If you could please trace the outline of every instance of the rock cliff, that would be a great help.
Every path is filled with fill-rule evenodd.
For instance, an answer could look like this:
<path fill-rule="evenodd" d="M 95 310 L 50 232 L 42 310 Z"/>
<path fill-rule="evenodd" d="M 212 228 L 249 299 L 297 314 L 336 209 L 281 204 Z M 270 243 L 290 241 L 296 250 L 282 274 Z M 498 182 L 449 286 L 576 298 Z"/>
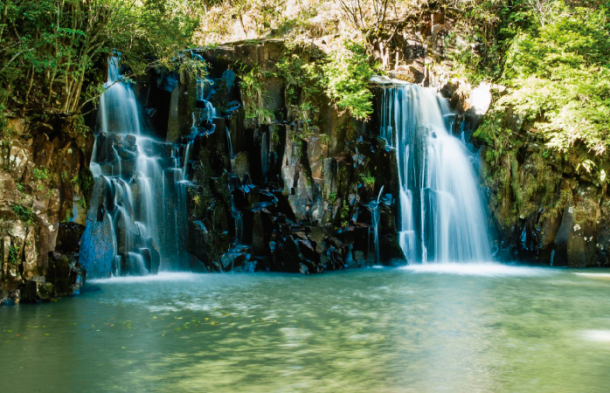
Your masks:
<path fill-rule="evenodd" d="M 84 229 L 87 198 L 92 182 L 87 165 L 93 137 L 78 131 L 78 125 L 60 121 L 50 124 L 46 124 L 19 118 L 9 118 L 0 145 L 0 302 L 51 300 L 56 297 L 77 293 L 84 282 L 85 274 L 78 262 L 79 242 Z"/>

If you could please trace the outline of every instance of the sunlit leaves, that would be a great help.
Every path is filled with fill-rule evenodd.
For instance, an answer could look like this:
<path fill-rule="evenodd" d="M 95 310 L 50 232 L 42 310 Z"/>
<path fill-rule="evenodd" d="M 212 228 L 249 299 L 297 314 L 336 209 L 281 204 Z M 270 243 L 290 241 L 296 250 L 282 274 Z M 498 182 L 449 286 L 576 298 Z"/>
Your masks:
<path fill-rule="evenodd" d="M 126 72 L 133 77 L 141 75 L 152 67 L 161 66 L 173 68 L 186 62 L 176 62 L 178 52 L 192 45 L 192 36 L 198 24 L 193 7 L 190 3 L 177 0 L 153 0 L 135 1 L 113 0 L 38 0 L 6 3 L 6 24 L 0 25 L 0 55 L 3 65 L 0 69 L 1 103 L 8 102 L 9 109 L 17 109 L 23 113 L 28 111 L 44 118 L 50 113 L 71 116 L 80 111 L 83 103 L 93 102 L 100 92 L 98 88 L 104 81 L 103 70 L 108 56 L 115 52 L 121 53 Z"/>
<path fill-rule="evenodd" d="M 348 41 L 336 46 L 330 56 L 329 60 L 324 66 L 324 72 L 327 82 L 327 86 L 326 90 L 329 97 L 335 100 L 336 104 L 339 109 L 349 111 L 354 118 L 361 120 L 367 119 L 373 111 L 373 95 L 368 86 L 370 78 L 375 74 L 363 45 Z"/>
<path fill-rule="evenodd" d="M 499 105 L 511 105 L 518 113 L 523 113 L 534 123 L 535 129 L 545 134 L 548 139 L 548 146 L 563 152 L 579 141 L 597 154 L 604 153 L 610 145 L 610 72 L 610 34 L 607 18 L 607 11 L 603 8 L 569 8 L 562 2 L 555 2 L 554 14 L 547 15 L 548 24 L 517 35 L 508 53 L 505 74 L 506 83 L 510 86 L 509 94 L 500 100 Z"/>

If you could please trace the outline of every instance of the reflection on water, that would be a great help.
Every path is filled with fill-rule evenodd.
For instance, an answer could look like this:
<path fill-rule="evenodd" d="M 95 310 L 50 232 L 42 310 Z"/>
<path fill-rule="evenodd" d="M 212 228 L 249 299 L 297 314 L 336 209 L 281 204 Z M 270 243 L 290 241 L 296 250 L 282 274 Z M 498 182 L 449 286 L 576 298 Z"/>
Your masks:
<path fill-rule="evenodd" d="M 287 275 L 213 275 L 173 274 L 154 277 L 94 281 L 81 296 L 51 304 L 0 308 L 0 352 L 3 356 L 0 377 L 2 391 L 19 392 L 485 392 L 606 392 L 610 379 L 610 282 L 568 271 L 487 265 L 478 267 L 438 266 L 391 270 L 374 269 L 307 277 Z"/>

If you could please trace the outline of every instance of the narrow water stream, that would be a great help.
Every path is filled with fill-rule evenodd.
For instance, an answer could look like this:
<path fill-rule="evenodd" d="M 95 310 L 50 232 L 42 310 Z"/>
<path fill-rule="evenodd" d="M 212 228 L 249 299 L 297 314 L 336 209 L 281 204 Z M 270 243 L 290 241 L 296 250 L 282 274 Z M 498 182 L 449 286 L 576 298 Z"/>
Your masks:
<path fill-rule="evenodd" d="M 24 305 L 0 308 L 0 353 L 10 353 L 0 368 L 3 392 L 432 392 L 607 392 L 610 380 L 610 272 L 598 271 L 589 274 L 565 270 L 538 269 L 496 265 L 474 265 L 430 264 L 401 269 L 372 269 L 307 277 L 287 275 L 200 275 L 181 273 L 162 273 L 157 276 L 119 278 L 90 282 L 81 296 L 38 306 Z"/>

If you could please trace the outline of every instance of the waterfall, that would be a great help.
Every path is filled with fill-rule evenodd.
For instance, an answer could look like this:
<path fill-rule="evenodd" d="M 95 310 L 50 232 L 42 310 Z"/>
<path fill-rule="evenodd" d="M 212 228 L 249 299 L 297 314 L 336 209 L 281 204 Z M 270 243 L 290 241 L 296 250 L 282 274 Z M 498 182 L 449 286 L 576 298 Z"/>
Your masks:
<path fill-rule="evenodd" d="M 103 133 L 121 133 L 130 132 L 139 134 L 141 129 L 141 118 L 139 114 L 135 95 L 130 85 L 122 82 L 122 77 L 119 72 L 119 57 L 113 57 L 108 60 L 109 66 L 108 78 L 104 86 L 106 90 L 100 98 L 98 123 Z"/>
<path fill-rule="evenodd" d="M 377 264 L 381 263 L 379 241 L 379 232 L 380 210 L 380 203 L 384 187 L 382 186 L 375 204 L 375 207 L 373 213 L 373 225 L 374 235 L 375 257 L 375 263 Z"/>
<path fill-rule="evenodd" d="M 237 245 L 243 244 L 243 214 L 240 210 L 235 207 L 235 203 L 233 197 L 231 200 L 231 215 L 234 221 L 235 231 L 235 239 L 234 243 Z"/>
<path fill-rule="evenodd" d="M 399 243 L 409 263 L 490 261 L 491 255 L 485 220 L 485 212 L 477 178 L 471 159 L 472 155 L 462 140 L 453 136 L 450 131 L 455 116 L 451 112 L 447 101 L 439 96 L 435 90 L 420 87 L 416 85 L 397 83 L 383 89 L 381 100 L 380 127 L 380 136 L 386 140 L 389 147 L 395 149 L 399 175 L 399 189 L 401 220 Z"/>
<path fill-rule="evenodd" d="M 84 263 L 95 266 L 105 262 L 98 259 L 110 258 L 110 271 L 115 275 L 142 275 L 156 272 L 160 266 L 164 269 L 180 269 L 184 267 L 184 258 L 180 258 L 186 245 L 187 188 L 191 183 L 187 181 L 187 167 L 192 141 L 184 148 L 155 140 L 148 135 L 131 85 L 124 82 L 119 71 L 119 58 L 109 58 L 109 74 L 105 93 L 101 96 L 96 138 L 91 161 L 92 174 L 99 185 L 93 198 L 98 204 L 90 207 L 87 226 L 92 226 L 85 240 L 89 242 L 104 242 L 104 233 L 108 232 L 112 246 L 111 255 L 84 254 Z M 102 219 L 93 219 L 103 211 Z M 181 149 L 185 152 L 183 156 L 176 153 Z M 109 228 L 106 232 L 99 227 Z"/>
<path fill-rule="evenodd" d="M 226 133 L 228 145 L 229 154 L 229 158 L 232 160 L 234 160 L 235 156 L 233 148 L 231 136 L 229 130 L 227 126 L 226 129 Z"/>

